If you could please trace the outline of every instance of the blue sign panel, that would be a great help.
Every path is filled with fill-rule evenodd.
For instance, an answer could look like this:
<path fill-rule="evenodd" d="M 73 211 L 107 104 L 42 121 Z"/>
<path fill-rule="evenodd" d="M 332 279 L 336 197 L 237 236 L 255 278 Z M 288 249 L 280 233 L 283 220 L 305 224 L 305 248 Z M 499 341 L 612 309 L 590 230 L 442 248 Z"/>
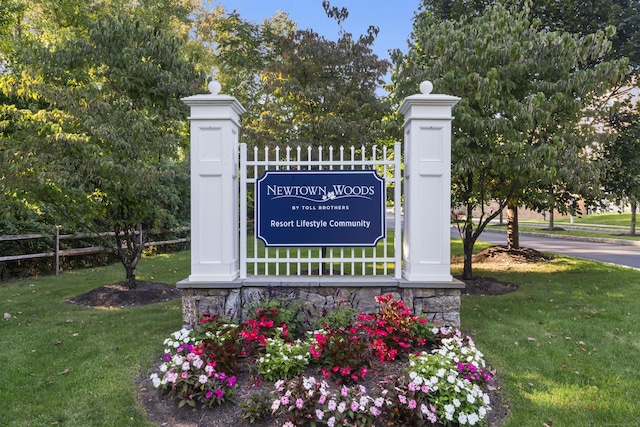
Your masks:
<path fill-rule="evenodd" d="M 294 171 L 272 170 L 267 172 L 257 181 L 256 208 L 256 236 L 268 246 L 295 247 L 352 247 L 375 246 L 378 241 L 385 237 L 385 182 L 374 170 L 322 171 Z"/>

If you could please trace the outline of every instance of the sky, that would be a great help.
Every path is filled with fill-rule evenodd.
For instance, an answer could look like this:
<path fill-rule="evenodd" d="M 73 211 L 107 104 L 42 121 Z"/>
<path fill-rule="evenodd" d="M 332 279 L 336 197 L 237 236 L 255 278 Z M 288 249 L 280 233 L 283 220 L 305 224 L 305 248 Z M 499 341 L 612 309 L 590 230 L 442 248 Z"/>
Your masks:
<path fill-rule="evenodd" d="M 373 47 L 374 51 L 380 58 L 389 59 L 388 50 L 398 48 L 403 51 L 407 50 L 407 40 L 412 28 L 412 19 L 420 4 L 420 0 L 397 0 L 393 2 L 386 0 L 331 0 L 330 4 L 339 8 L 346 7 L 350 15 L 342 25 L 345 31 L 353 34 L 354 38 L 364 34 L 370 25 L 379 27 L 380 31 Z M 215 0 L 213 5 L 222 4 L 229 12 L 235 10 L 246 20 L 260 23 L 264 19 L 274 15 L 276 11 L 280 10 L 288 13 L 290 18 L 297 23 L 299 29 L 312 29 L 330 40 L 337 40 L 339 27 L 336 21 L 327 17 L 322 6 L 322 0 Z"/>

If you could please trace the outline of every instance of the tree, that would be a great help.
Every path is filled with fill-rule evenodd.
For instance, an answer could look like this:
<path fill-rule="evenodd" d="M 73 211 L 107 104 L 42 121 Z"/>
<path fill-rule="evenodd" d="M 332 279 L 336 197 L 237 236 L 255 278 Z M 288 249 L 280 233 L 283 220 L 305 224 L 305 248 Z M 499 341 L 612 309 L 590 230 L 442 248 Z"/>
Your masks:
<path fill-rule="evenodd" d="M 192 94 L 203 88 L 204 76 L 197 67 L 199 51 L 188 39 L 190 2 L 157 2 L 93 4 L 43 1 L 29 5 L 14 42 L 20 48 L 15 50 L 0 84 L 6 97 L 14 102 L 13 112 L 21 117 L 13 133 L 12 146 L 4 152 L 25 197 L 32 204 L 45 205 L 56 213 L 53 218 L 68 227 L 81 227 L 96 232 L 111 229 L 115 237 L 108 241 L 125 268 L 127 285 L 133 287 L 136 283 L 135 269 L 146 243 L 146 234 L 140 231 L 174 225 L 180 209 L 180 193 L 186 191 L 172 184 L 172 177 L 184 173 L 187 144 L 186 109 L 179 97 Z M 29 136 L 29 125 L 38 131 Z"/>
<path fill-rule="evenodd" d="M 298 30 L 286 15 L 277 15 L 259 25 L 246 22 L 235 13 L 228 14 L 219 6 L 211 15 L 202 20 L 200 37 L 209 41 L 215 54 L 216 77 L 228 93 L 237 97 L 247 109 L 243 122 L 243 141 L 260 146 L 283 143 L 305 146 L 370 145 L 384 138 L 383 118 L 390 107 L 375 92 L 381 86 L 389 64 L 375 55 L 372 49 L 378 30 L 372 27 L 356 40 L 351 34 L 340 31 L 338 41 L 327 40 L 312 30 Z M 349 15 L 346 10 L 333 7 L 325 1 L 325 12 L 340 23 Z"/>
<path fill-rule="evenodd" d="M 539 21 L 530 19 L 529 10 L 495 4 L 477 15 L 463 16 L 456 20 L 440 20 L 432 13 L 424 11 L 416 16 L 408 53 L 393 52 L 394 69 L 391 86 L 397 101 L 410 94 L 420 81 L 430 79 L 439 91 L 462 97 L 454 110 L 452 160 L 452 195 L 454 206 L 462 208 L 462 220 L 458 224 L 464 247 L 464 279 L 472 278 L 471 258 L 475 242 L 484 228 L 508 205 L 515 205 L 534 185 L 546 188 L 559 182 L 557 175 L 570 176 L 572 170 L 562 164 L 568 152 L 585 168 L 589 167 L 582 149 L 589 142 L 575 136 L 584 110 L 591 100 L 624 77 L 626 70 L 626 61 L 596 62 L 608 51 L 609 43 L 603 32 L 580 37 L 539 27 Z M 488 208 L 489 200 L 496 200 L 499 208 L 492 210 Z"/>
<path fill-rule="evenodd" d="M 608 197 L 619 204 L 630 204 L 632 216 L 630 226 L 630 235 L 636 235 L 636 216 L 640 194 L 640 114 L 637 99 L 628 98 L 618 106 L 620 112 L 612 115 L 609 121 L 609 125 L 616 137 L 603 146 L 603 160 L 606 164 L 603 186 Z"/>
<path fill-rule="evenodd" d="M 616 32 L 610 39 L 612 43 L 612 48 L 604 58 L 618 58 L 627 57 L 636 69 L 640 64 L 640 53 L 637 48 L 640 43 L 640 4 L 637 0 L 539 0 L 533 2 L 525 2 L 521 0 L 423 0 L 421 8 L 441 20 L 456 20 L 464 16 L 482 14 L 487 6 L 499 3 L 509 6 L 525 7 L 529 9 L 531 18 L 539 19 L 541 26 L 553 31 L 562 31 L 574 34 L 585 35 L 597 32 L 611 26 L 616 27 Z"/>

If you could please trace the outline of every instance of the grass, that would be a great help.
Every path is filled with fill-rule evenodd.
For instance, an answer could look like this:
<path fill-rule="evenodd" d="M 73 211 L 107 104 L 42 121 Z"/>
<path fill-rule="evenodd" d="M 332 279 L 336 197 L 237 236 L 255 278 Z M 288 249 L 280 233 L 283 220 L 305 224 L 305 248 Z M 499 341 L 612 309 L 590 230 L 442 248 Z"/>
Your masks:
<path fill-rule="evenodd" d="M 519 222 L 519 230 L 523 232 L 530 232 L 559 235 L 566 235 L 591 238 L 609 238 L 627 240 L 640 241 L 640 234 L 630 235 L 631 213 L 604 213 L 602 214 L 592 214 L 579 217 L 574 217 L 572 225 L 569 218 L 565 218 L 554 221 L 555 227 L 562 228 L 566 227 L 566 229 L 559 231 L 551 231 L 544 229 L 549 226 L 549 221 L 544 221 L 537 219 L 524 219 Z M 504 231 L 505 226 L 491 225 L 487 228 Z M 640 228 L 636 231 L 640 232 Z"/>
<path fill-rule="evenodd" d="M 475 275 L 488 275 L 518 284 L 518 292 L 500 296 L 464 296 L 462 302 L 462 329 L 473 336 L 489 364 L 496 368 L 511 410 L 504 427 L 553 425 L 572 426 L 640 425 L 640 407 L 636 404 L 640 390 L 640 374 L 635 365 L 640 347 L 640 316 L 637 303 L 640 299 L 640 272 L 600 263 L 560 256 L 550 263 L 506 271 L 475 268 Z M 0 321 L 0 400 L 3 404 L 1 424 L 21 426 L 57 425 L 94 426 L 150 425 L 136 399 L 136 377 L 149 371 L 162 350 L 162 341 L 181 326 L 180 300 L 124 310 L 98 310 L 67 304 L 67 299 L 107 283 L 121 280 L 123 273 L 119 264 L 105 268 L 74 271 L 63 275 L 13 281 L 0 285 L 1 311 L 11 313 L 15 318 Z M 189 251 L 143 259 L 138 269 L 139 278 L 174 283 L 189 275 Z M 462 254 L 461 241 L 452 240 L 452 254 Z M 453 273 L 458 273 L 462 266 L 453 264 Z"/>
<path fill-rule="evenodd" d="M 0 298 L 3 313 L 8 311 L 14 318 L 0 322 L 0 399 L 3 403 L 0 424 L 22 426 L 59 425 L 78 426 L 139 426 L 150 425 L 137 403 L 135 379 L 141 373 L 146 374 L 151 363 L 155 361 L 162 350 L 162 342 L 167 335 L 181 327 L 181 305 L 179 300 L 132 309 L 116 310 L 100 310 L 67 304 L 67 299 L 105 284 L 122 280 L 124 272 L 120 264 L 104 268 L 75 271 L 61 275 L 14 281 L 0 285 Z M 169 255 L 163 255 L 143 260 L 138 269 L 139 278 L 174 283 L 188 275 L 189 252 Z"/>
<path fill-rule="evenodd" d="M 529 227 L 520 225 L 518 229 L 522 232 L 529 232 L 559 235 L 576 236 L 590 238 L 601 238 L 625 240 L 640 241 L 640 235 L 637 234 L 633 236 L 619 229 L 612 230 L 611 232 L 597 231 L 591 231 L 567 229 L 562 231 L 553 231 L 543 230 L 538 227 Z M 504 230 L 503 226 L 500 230 Z"/>
<path fill-rule="evenodd" d="M 585 215 L 574 217 L 572 222 L 576 225 L 590 225 L 607 226 L 630 227 L 631 219 L 631 212 L 626 212 L 624 213 L 606 213 Z M 562 224 L 570 224 L 570 218 L 563 218 L 555 221 L 555 223 Z"/>
<path fill-rule="evenodd" d="M 487 362 L 496 368 L 511 406 L 511 413 L 504 427 L 550 425 L 575 426 L 640 425 L 640 409 L 636 400 L 640 392 L 640 374 L 634 365 L 640 346 L 640 315 L 638 311 L 640 296 L 640 273 L 635 270 L 566 257 L 559 256 L 549 264 L 528 266 L 525 270 L 495 271 L 476 267 L 474 274 L 491 276 L 517 284 L 518 292 L 501 296 L 468 296 L 463 299 L 461 314 L 463 330 L 472 334 L 478 347 L 484 351 Z M 461 252 L 456 241 L 452 252 Z"/>

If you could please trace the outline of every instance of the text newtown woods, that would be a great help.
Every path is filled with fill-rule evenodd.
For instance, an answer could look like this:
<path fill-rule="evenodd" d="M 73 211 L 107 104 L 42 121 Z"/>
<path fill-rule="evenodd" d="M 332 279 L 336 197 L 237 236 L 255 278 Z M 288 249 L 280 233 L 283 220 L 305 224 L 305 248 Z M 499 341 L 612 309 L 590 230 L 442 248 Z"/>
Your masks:
<path fill-rule="evenodd" d="M 325 198 L 331 195 L 335 195 L 335 197 L 348 196 L 371 196 L 375 195 L 375 187 L 372 185 L 367 186 L 363 185 L 359 186 L 352 186 L 340 184 L 333 184 L 330 190 L 325 186 L 315 186 L 293 185 L 274 185 L 267 185 L 266 196 L 322 196 Z"/>

